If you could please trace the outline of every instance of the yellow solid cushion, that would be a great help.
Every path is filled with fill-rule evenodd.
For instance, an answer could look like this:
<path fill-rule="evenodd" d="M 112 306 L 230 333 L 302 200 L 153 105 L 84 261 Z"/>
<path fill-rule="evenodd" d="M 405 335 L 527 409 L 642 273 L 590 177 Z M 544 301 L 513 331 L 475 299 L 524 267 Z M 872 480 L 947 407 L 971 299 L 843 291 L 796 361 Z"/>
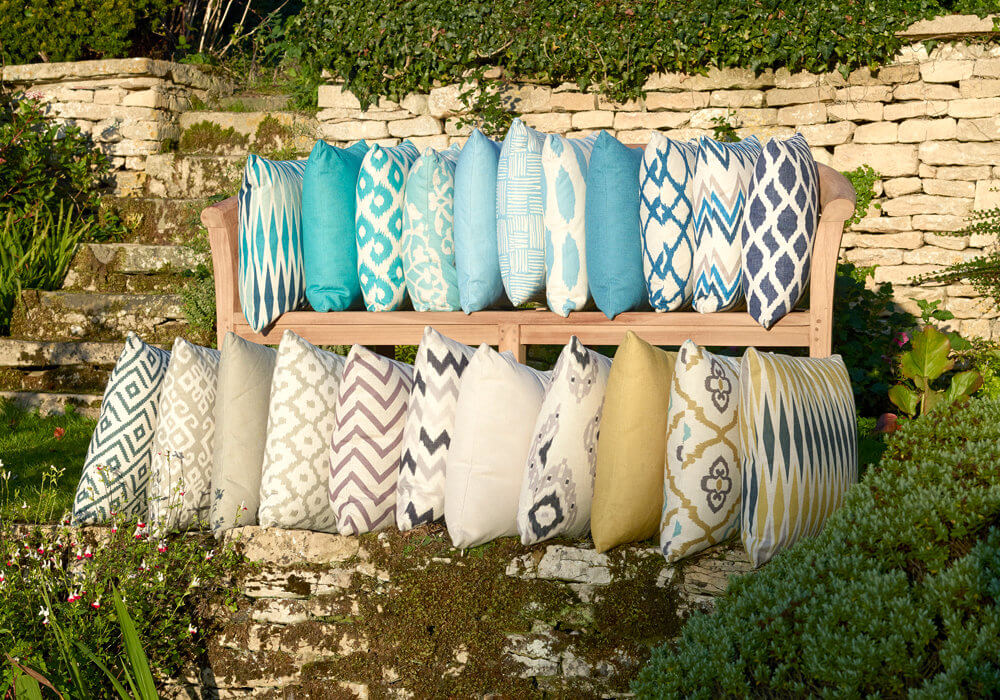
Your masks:
<path fill-rule="evenodd" d="M 671 381 L 677 353 L 663 351 L 647 343 L 630 331 L 618 349 L 611 367 L 602 413 L 591 516 L 591 530 L 596 550 L 602 552 L 620 544 L 648 539 L 657 533 L 662 509 L 667 416 Z"/>

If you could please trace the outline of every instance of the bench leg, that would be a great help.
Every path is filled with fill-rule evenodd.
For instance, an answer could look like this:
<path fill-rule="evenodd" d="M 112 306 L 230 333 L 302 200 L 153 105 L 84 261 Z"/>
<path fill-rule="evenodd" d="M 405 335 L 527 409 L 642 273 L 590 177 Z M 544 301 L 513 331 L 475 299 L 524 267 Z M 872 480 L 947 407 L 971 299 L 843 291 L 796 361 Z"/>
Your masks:
<path fill-rule="evenodd" d="M 501 324 L 499 328 L 499 341 L 498 348 L 500 352 L 511 352 L 519 363 L 526 363 L 526 347 L 521 343 L 520 326 L 517 324 Z"/>

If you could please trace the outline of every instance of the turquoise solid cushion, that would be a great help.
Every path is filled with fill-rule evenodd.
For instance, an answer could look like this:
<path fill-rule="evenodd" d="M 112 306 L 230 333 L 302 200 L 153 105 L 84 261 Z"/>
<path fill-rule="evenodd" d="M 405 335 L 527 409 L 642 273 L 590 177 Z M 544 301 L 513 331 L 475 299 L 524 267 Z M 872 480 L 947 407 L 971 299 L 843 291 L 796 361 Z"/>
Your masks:
<path fill-rule="evenodd" d="M 586 180 L 586 200 L 585 211 L 587 276 L 591 294 L 598 308 L 609 318 L 643 305 L 647 298 L 642 259 L 639 210 L 640 198 L 639 171 L 644 151 L 627 147 L 606 132 L 601 131 L 593 148 Z"/>
<path fill-rule="evenodd" d="M 303 180 L 302 207 L 302 236 L 307 300 L 315 311 L 341 311 L 357 306 L 361 298 L 361 289 L 358 276 L 355 222 L 357 182 L 362 161 L 369 148 L 364 140 L 347 148 L 334 147 L 321 140 L 315 144 L 306 164 Z"/>
<path fill-rule="evenodd" d="M 463 311 L 470 313 L 490 308 L 501 301 L 504 291 L 501 277 L 497 238 L 496 187 L 500 145 L 487 137 L 480 130 L 475 129 L 462 149 L 456 165 L 454 179 L 454 238 L 460 303 Z"/>

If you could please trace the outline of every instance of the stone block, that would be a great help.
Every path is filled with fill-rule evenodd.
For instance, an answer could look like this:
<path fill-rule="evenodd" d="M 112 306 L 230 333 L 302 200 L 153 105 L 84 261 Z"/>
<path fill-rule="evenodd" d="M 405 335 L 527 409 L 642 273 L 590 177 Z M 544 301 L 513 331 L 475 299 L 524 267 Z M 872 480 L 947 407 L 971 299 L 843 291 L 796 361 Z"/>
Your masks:
<path fill-rule="evenodd" d="M 933 177 L 940 179 L 965 180 L 975 181 L 989 178 L 991 171 L 989 166 L 984 165 L 980 166 L 945 166 L 936 168 Z"/>
<path fill-rule="evenodd" d="M 523 120 L 525 124 L 544 133 L 557 133 L 562 134 L 572 129 L 572 115 L 568 113 L 559 112 L 557 113 L 537 113 L 524 115 Z"/>
<path fill-rule="evenodd" d="M 960 118 L 969 118 L 994 117 L 1000 113 L 1000 97 L 995 97 L 991 98 L 968 98 L 952 100 L 949 104 L 948 109 L 948 114 L 953 117 Z"/>
<path fill-rule="evenodd" d="M 674 92 L 670 93 L 658 92 L 646 93 L 645 100 L 645 106 L 647 110 L 653 111 L 660 110 L 688 111 L 709 107 L 710 95 L 706 92 Z"/>
<path fill-rule="evenodd" d="M 899 216 L 925 214 L 964 216 L 972 209 L 972 200 L 967 198 L 937 196 L 926 194 L 910 194 L 884 201 L 881 209 L 889 216 Z"/>
<path fill-rule="evenodd" d="M 428 115 L 418 117 L 398 120 L 388 122 L 387 127 L 390 136 L 402 138 L 443 134 L 443 128 L 440 120 Z"/>
<path fill-rule="evenodd" d="M 346 90 L 340 85 L 321 85 L 318 89 L 317 98 L 319 108 L 361 109 L 360 101 L 353 94 Z"/>
<path fill-rule="evenodd" d="M 916 82 L 898 85 L 893 91 L 893 97 L 895 101 L 917 100 L 932 101 L 960 99 L 961 95 L 959 87 L 950 85 L 931 84 L 924 82 Z"/>
<path fill-rule="evenodd" d="M 464 123 L 461 117 L 450 117 L 445 120 L 445 134 L 452 136 L 467 136 L 472 133 L 473 129 L 472 124 Z"/>
<path fill-rule="evenodd" d="M 142 156 L 156 154 L 161 151 L 161 143 L 157 141 L 125 140 L 121 140 L 113 143 L 106 144 L 103 150 L 112 155 L 125 157 L 130 156 Z M 121 165 L 125 165 L 123 160 Z"/>
<path fill-rule="evenodd" d="M 604 129 L 613 127 L 615 116 L 613 112 L 594 110 L 574 113 L 572 116 L 572 127 L 575 129 Z"/>
<path fill-rule="evenodd" d="M 613 123 L 614 129 L 623 131 L 649 129 L 651 130 L 676 128 L 687 123 L 689 118 L 687 113 L 669 112 L 619 112 L 615 114 Z"/>
<path fill-rule="evenodd" d="M 903 260 L 903 251 L 899 250 L 880 248 L 857 248 L 843 252 L 842 258 L 859 266 L 864 267 L 875 265 L 881 266 L 886 265 L 892 266 L 902 264 Z"/>
<path fill-rule="evenodd" d="M 919 143 L 932 140 L 946 140 L 955 138 L 957 133 L 957 121 L 949 117 L 936 119 L 919 118 L 905 120 L 899 124 L 898 140 L 903 143 Z"/>
<path fill-rule="evenodd" d="M 988 298 L 956 298 L 950 299 L 944 307 L 953 312 L 955 317 L 961 319 L 994 319 L 1000 316 L 1000 311 L 993 300 Z"/>
<path fill-rule="evenodd" d="M 812 73 L 805 71 L 798 72 L 793 74 L 786 68 L 778 68 L 774 74 L 774 83 L 776 88 L 791 89 L 806 88 L 816 86 L 820 84 L 820 78 L 819 74 Z"/>
<path fill-rule="evenodd" d="M 913 277 L 922 275 L 939 270 L 941 266 L 935 265 L 904 265 L 886 266 L 880 265 L 875 269 L 874 280 L 876 284 L 887 282 L 896 285 L 903 285 L 908 284 Z"/>
<path fill-rule="evenodd" d="M 412 93 L 404 97 L 400 103 L 401 108 L 415 115 L 424 115 L 429 114 L 429 96 L 424 94 Z"/>
<path fill-rule="evenodd" d="M 773 138 L 789 138 L 797 132 L 795 128 L 788 126 L 752 126 L 750 127 L 741 127 L 736 130 L 738 136 L 742 139 L 747 138 L 752 135 L 757 137 L 763 143 L 767 140 Z"/>
<path fill-rule="evenodd" d="M 741 126 L 768 126 L 775 125 L 777 121 L 777 109 L 741 109 L 735 110 L 735 120 Z M 691 113 L 690 118 L 690 127 L 711 130 L 715 125 L 714 120 L 718 118 L 727 119 L 730 115 L 730 111 L 725 108 L 707 108 Z"/>
<path fill-rule="evenodd" d="M 450 138 L 445 134 L 437 134 L 439 135 L 416 136 L 408 138 L 421 152 L 427 148 L 432 148 L 436 150 L 442 150 L 447 148 L 450 144 Z"/>
<path fill-rule="evenodd" d="M 968 260 L 980 254 L 976 251 L 950 250 L 934 246 L 924 246 L 915 250 L 905 252 L 903 256 L 903 262 L 908 265 L 950 265 Z"/>
<path fill-rule="evenodd" d="M 881 249 L 910 250 L 918 248 L 923 244 L 923 234 L 917 231 L 907 231 L 899 233 L 871 234 L 852 234 L 852 241 L 855 248 L 864 249 Z"/>
<path fill-rule="evenodd" d="M 920 66 L 920 75 L 922 80 L 928 83 L 955 83 L 973 76 L 974 61 L 968 60 L 940 60 L 926 63 Z"/>
<path fill-rule="evenodd" d="M 850 72 L 846 81 L 846 85 L 874 85 L 885 82 L 873 75 L 869 67 L 861 67 Z M 836 73 L 821 76 L 821 84 L 825 84 L 823 79 L 828 75 L 836 77 L 837 85 L 839 86 L 845 84 L 842 77 L 839 72 Z M 828 84 L 834 84 L 832 81 Z"/>
<path fill-rule="evenodd" d="M 924 192 L 931 195 L 971 198 L 975 196 L 976 192 L 976 187 L 974 183 L 969 181 L 936 179 L 925 179 L 922 182 Z"/>
<path fill-rule="evenodd" d="M 550 111 L 550 106 L 552 94 L 552 89 L 546 86 L 530 85 L 524 85 L 501 91 L 501 98 L 505 108 L 520 114 Z"/>
<path fill-rule="evenodd" d="M 996 340 L 1000 334 L 1000 326 L 997 322 L 986 319 L 975 319 L 971 320 L 962 320 L 959 327 L 960 333 L 966 338 L 979 337 L 990 340 Z"/>
<path fill-rule="evenodd" d="M 830 87 L 809 87 L 794 89 L 781 89 L 777 88 L 769 90 L 765 93 L 766 104 L 771 107 L 777 107 L 795 104 L 834 101 L 838 91 Z"/>
<path fill-rule="evenodd" d="M 994 179 L 992 180 L 981 180 L 976 183 L 975 190 L 974 208 L 978 210 L 985 210 L 1000 207 L 1000 179 Z"/>
<path fill-rule="evenodd" d="M 809 144 L 814 147 L 835 146 L 848 142 L 855 129 L 855 125 L 851 122 L 844 121 L 824 124 L 804 125 L 797 129 L 806 139 Z"/>
<path fill-rule="evenodd" d="M 973 75 L 978 77 L 993 78 L 1000 78 L 1000 58 L 980 58 L 975 61 Z"/>
<path fill-rule="evenodd" d="M 648 90 L 676 88 L 688 90 L 705 91 L 740 88 L 745 89 L 757 89 L 775 86 L 775 74 L 769 70 L 756 75 L 753 70 L 742 68 L 711 68 L 703 75 L 695 75 L 687 76 L 678 86 L 669 85 L 668 79 L 662 87 L 644 88 Z"/>
<path fill-rule="evenodd" d="M 710 97 L 709 106 L 714 107 L 745 108 L 759 108 L 764 106 L 764 92 L 760 90 L 745 90 L 721 90 L 712 92 Z"/>
<path fill-rule="evenodd" d="M 808 124 L 826 123 L 827 115 L 827 109 L 825 104 L 821 103 L 807 103 L 778 108 L 777 119 L 778 124 L 796 126 Z"/>
<path fill-rule="evenodd" d="M 982 249 L 993 248 L 997 245 L 997 239 L 995 235 L 991 234 L 972 234 L 969 238 L 969 243 L 970 247 Z"/>
<path fill-rule="evenodd" d="M 886 197 L 896 197 L 921 191 L 922 187 L 922 180 L 918 177 L 906 177 L 904 178 L 893 178 L 885 180 L 883 186 Z"/>
<path fill-rule="evenodd" d="M 852 170 L 863 164 L 870 165 L 882 175 L 890 177 L 916 175 L 918 166 L 917 147 L 908 145 L 888 144 L 843 144 L 835 147 L 832 163 L 835 168 L 842 171 L 847 170 Z"/>
<path fill-rule="evenodd" d="M 552 111 L 582 112 L 596 109 L 597 105 L 597 96 L 593 94 L 574 92 L 554 92 L 551 97 L 550 104 Z"/>
<path fill-rule="evenodd" d="M 107 119 L 116 119 L 155 120 L 164 116 L 161 111 L 143 107 L 127 107 L 115 104 L 81 103 L 57 103 L 52 105 L 52 112 L 54 116 L 73 119 L 81 119 L 91 121 L 99 121 Z"/>
<path fill-rule="evenodd" d="M 913 228 L 910 216 L 896 217 L 873 216 L 863 218 L 858 222 L 852 226 L 851 230 L 875 233 L 880 234 L 887 234 L 903 232 L 910 232 Z M 888 247 L 895 247 L 904 248 L 910 246 L 896 244 Z"/>
<path fill-rule="evenodd" d="M 472 85 L 470 84 L 452 84 L 447 86 L 431 88 L 428 97 L 428 112 L 432 117 L 442 118 L 462 113 L 467 111 L 467 106 L 460 95 Z"/>
<path fill-rule="evenodd" d="M 896 121 L 925 116 L 938 117 L 947 115 L 948 101 L 911 101 L 886 104 L 884 109 L 883 118 L 887 121 Z"/>
<path fill-rule="evenodd" d="M 345 142 L 363 140 L 371 140 L 385 138 L 389 136 L 386 122 L 372 121 L 349 121 L 340 123 L 327 123 L 321 124 L 319 130 L 322 138 L 337 141 Z"/>
<path fill-rule="evenodd" d="M 921 214 L 913 216 L 913 227 L 918 230 L 925 231 L 957 231 L 965 228 L 965 218 L 962 216 L 934 214 Z"/>
<path fill-rule="evenodd" d="M 1000 79 L 993 79 L 971 78 L 973 79 L 963 80 L 960 84 L 960 91 L 963 98 L 984 98 L 1000 96 Z"/>
<path fill-rule="evenodd" d="M 920 69 L 918 65 L 913 64 L 885 65 L 878 71 L 878 78 L 881 82 L 888 83 L 903 83 L 914 82 L 920 78 Z"/>
<path fill-rule="evenodd" d="M 955 138 L 961 141 L 986 142 L 991 141 L 1000 141 L 1000 116 L 972 119 L 959 119 Z"/>
<path fill-rule="evenodd" d="M 133 91 L 126 94 L 120 104 L 127 106 L 146 107 L 156 109 L 168 109 L 172 106 L 168 95 L 157 89 L 148 89 L 150 90 Z"/>
<path fill-rule="evenodd" d="M 672 90 L 680 90 L 683 82 L 691 77 L 689 75 L 680 73 L 652 73 L 645 81 L 643 87 L 643 91 Z"/>
<path fill-rule="evenodd" d="M 879 121 L 883 119 L 883 111 L 884 105 L 880 102 L 853 102 L 849 103 L 833 104 L 828 106 L 827 111 L 828 118 L 832 120 L 859 121 Z"/>
<path fill-rule="evenodd" d="M 926 233 L 924 236 L 924 241 L 928 246 L 932 246 L 954 251 L 960 251 L 969 248 L 969 236 L 963 236 L 944 235 L 936 233 Z"/>
<path fill-rule="evenodd" d="M 890 102 L 893 98 L 893 90 L 890 86 L 882 85 L 858 85 L 837 89 L 835 97 L 836 102 L 840 103 L 863 102 Z"/>
<path fill-rule="evenodd" d="M 980 144 L 962 143 L 954 141 L 929 141 L 919 145 L 919 157 L 922 162 L 933 165 L 987 165 L 991 166 L 1000 161 L 1000 143 L 988 143 Z"/>
<path fill-rule="evenodd" d="M 854 143 L 866 143 L 881 144 L 896 143 L 898 139 L 898 125 L 893 122 L 874 122 L 859 125 L 854 132 L 853 139 Z"/>
<path fill-rule="evenodd" d="M 163 120 L 156 121 L 127 122 L 120 127 L 121 136 L 126 139 L 160 141 L 180 138 L 180 129 L 173 123 Z"/>
<path fill-rule="evenodd" d="M 111 86 L 93 91 L 93 97 L 92 101 L 97 104 L 114 105 L 122 104 L 125 97 L 129 94 L 123 89 Z M 139 106 L 153 106 L 151 105 L 136 105 Z"/>
<path fill-rule="evenodd" d="M 349 120 L 359 120 L 364 113 L 360 110 L 341 108 L 329 108 L 319 110 L 316 115 L 317 122 L 341 122 Z M 182 123 L 187 115 L 181 115 Z"/>

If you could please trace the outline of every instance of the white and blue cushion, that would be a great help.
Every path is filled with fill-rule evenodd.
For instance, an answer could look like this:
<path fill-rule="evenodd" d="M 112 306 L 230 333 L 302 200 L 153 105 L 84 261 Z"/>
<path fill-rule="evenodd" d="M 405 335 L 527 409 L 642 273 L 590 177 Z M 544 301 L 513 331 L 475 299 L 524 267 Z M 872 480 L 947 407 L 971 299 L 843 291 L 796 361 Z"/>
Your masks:
<path fill-rule="evenodd" d="M 694 177 L 695 224 L 696 230 L 694 267 L 694 309 L 702 314 L 732 309 L 743 300 L 739 230 L 745 206 L 747 189 L 756 159 L 761 153 L 760 142 L 753 136 L 736 143 L 725 143 L 703 136 L 699 144 L 699 155 Z"/>
<path fill-rule="evenodd" d="M 544 224 L 542 194 L 542 166 L 541 157 L 545 135 L 528 127 L 519 119 L 514 119 L 502 144 L 498 165 L 496 199 L 497 229 L 501 277 L 509 299 L 516 306 L 532 300 L 541 295 L 545 286 L 545 271 Z"/>
<path fill-rule="evenodd" d="M 402 244 L 402 256 L 406 287 L 415 311 L 454 311 L 460 309 L 460 302 L 454 240 L 454 175 L 458 152 L 457 147 L 439 152 L 429 148 L 414 162 L 405 184 Z"/>
<path fill-rule="evenodd" d="M 690 304 L 693 296 L 693 282 L 692 270 L 695 250 L 694 203 L 694 176 L 698 155 L 698 141 L 685 142 L 673 140 L 654 131 L 645 149 L 640 169 L 640 221 L 643 251 L 643 267 L 650 304 L 654 310 L 662 312 L 678 310 Z"/>
<path fill-rule="evenodd" d="M 589 298 L 585 251 L 585 210 L 587 169 L 597 134 L 581 139 L 571 139 L 553 133 L 545 139 L 542 154 L 546 297 L 549 309 L 564 317 L 572 311 L 583 309 Z"/>
<path fill-rule="evenodd" d="M 390 311 L 398 309 L 404 301 L 406 291 L 401 249 L 405 181 L 410 167 L 419 156 L 419 151 L 411 142 L 406 141 L 395 147 L 372 146 L 364 158 L 358 178 L 355 221 L 357 238 L 359 279 L 365 304 L 369 311 Z"/>
<path fill-rule="evenodd" d="M 769 328 L 794 308 L 804 292 L 809 279 L 812 253 L 818 222 L 819 180 L 818 168 L 805 138 L 800 133 L 787 140 L 770 139 L 756 162 L 749 186 L 747 204 L 741 228 L 743 285 L 748 311 L 753 318 L 765 328 Z"/>
<path fill-rule="evenodd" d="M 259 333 L 286 311 L 295 311 L 306 299 L 301 230 L 303 176 L 307 160 L 273 161 L 251 154 L 247 160 L 238 196 L 239 208 L 239 246 L 238 269 L 240 303 L 251 329 Z"/>

